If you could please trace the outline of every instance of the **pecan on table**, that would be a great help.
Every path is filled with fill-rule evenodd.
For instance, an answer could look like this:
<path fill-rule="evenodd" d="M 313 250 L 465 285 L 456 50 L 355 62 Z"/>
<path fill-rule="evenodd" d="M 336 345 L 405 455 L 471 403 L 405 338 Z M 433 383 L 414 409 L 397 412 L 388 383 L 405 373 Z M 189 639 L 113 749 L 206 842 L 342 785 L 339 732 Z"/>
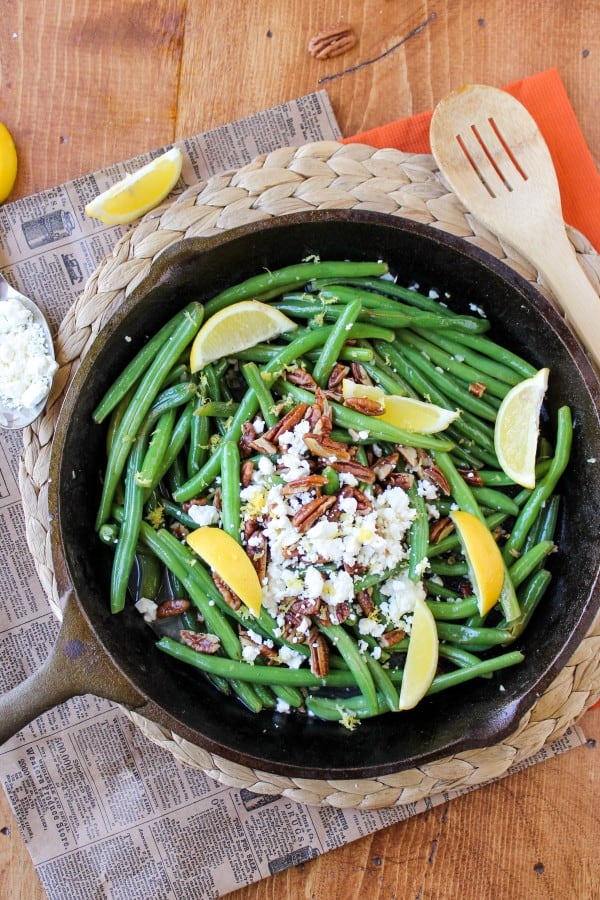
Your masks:
<path fill-rule="evenodd" d="M 310 39 L 307 48 L 310 55 L 318 59 L 326 59 L 338 56 L 353 48 L 357 43 L 357 37 L 352 27 L 343 21 L 326 26 L 322 29 Z"/>

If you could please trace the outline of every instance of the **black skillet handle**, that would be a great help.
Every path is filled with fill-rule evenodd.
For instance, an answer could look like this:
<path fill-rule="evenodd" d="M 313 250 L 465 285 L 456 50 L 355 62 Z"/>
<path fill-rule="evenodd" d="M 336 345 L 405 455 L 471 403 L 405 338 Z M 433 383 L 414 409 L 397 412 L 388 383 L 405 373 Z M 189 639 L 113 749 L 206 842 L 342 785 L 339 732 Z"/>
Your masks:
<path fill-rule="evenodd" d="M 85 620 L 73 595 L 68 592 L 62 625 L 56 642 L 46 662 L 26 680 L 4 695 L 0 696 L 0 746 L 20 730 L 44 712 L 72 697 L 90 693 L 114 701 L 130 708 L 142 706 L 146 701 L 115 667 Z"/>

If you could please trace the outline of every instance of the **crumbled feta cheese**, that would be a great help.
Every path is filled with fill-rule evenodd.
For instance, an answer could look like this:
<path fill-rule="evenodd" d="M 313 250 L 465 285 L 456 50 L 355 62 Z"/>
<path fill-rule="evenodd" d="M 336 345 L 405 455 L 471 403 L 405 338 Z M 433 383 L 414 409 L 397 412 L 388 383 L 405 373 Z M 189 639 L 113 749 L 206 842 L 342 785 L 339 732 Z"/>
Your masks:
<path fill-rule="evenodd" d="M 358 629 L 360 634 L 367 635 L 371 635 L 375 637 L 381 636 L 385 630 L 385 625 L 370 618 L 361 618 L 358 622 Z"/>
<path fill-rule="evenodd" d="M 295 669 L 300 668 L 305 658 L 303 655 L 284 645 L 279 650 L 278 654 L 280 660 L 290 668 Z"/>
<path fill-rule="evenodd" d="M 417 493 L 426 500 L 434 500 L 438 498 L 438 489 L 437 485 L 428 479 L 424 478 L 417 481 Z"/>
<path fill-rule="evenodd" d="M 157 620 L 157 611 L 158 607 L 155 602 L 142 596 L 135 604 L 136 609 L 143 617 L 145 622 L 150 624 Z"/>
<path fill-rule="evenodd" d="M 386 581 L 381 587 L 381 593 L 389 599 L 380 604 L 381 613 L 396 627 L 405 627 L 406 623 L 405 616 L 413 611 L 418 598 L 425 598 L 426 592 L 421 582 L 414 582 L 404 573 Z"/>
<path fill-rule="evenodd" d="M 11 298 L 0 303 L 0 402 L 12 409 L 32 408 L 42 401 L 50 389 L 53 377 L 58 367 L 49 350 L 42 327 L 36 323 L 30 310 L 18 298 Z"/>
<path fill-rule="evenodd" d="M 275 711 L 279 713 L 289 713 L 291 708 L 289 704 L 284 701 L 280 698 L 277 698 L 276 706 L 275 707 Z"/>
<path fill-rule="evenodd" d="M 200 526 L 204 526 L 216 524 L 219 522 L 219 513 L 216 507 L 208 504 L 203 505 L 197 504 L 191 504 L 188 510 L 188 515 Z"/>

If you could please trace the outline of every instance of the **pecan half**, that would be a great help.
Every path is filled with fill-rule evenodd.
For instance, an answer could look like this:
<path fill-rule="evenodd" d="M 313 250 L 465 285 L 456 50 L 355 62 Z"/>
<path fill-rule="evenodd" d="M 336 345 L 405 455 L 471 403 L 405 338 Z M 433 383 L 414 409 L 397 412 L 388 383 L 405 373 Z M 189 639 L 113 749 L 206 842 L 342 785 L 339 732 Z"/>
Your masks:
<path fill-rule="evenodd" d="M 224 580 L 212 569 L 212 577 L 215 585 L 221 594 L 227 605 L 234 610 L 238 610 L 241 605 L 241 601 L 237 594 L 231 590 Z"/>
<path fill-rule="evenodd" d="M 376 474 L 374 470 L 353 460 L 340 462 L 335 461 L 330 464 L 332 468 L 341 473 L 353 475 L 359 481 L 364 483 L 373 484 L 376 479 Z"/>
<path fill-rule="evenodd" d="M 414 483 L 415 478 L 414 474 L 406 472 L 400 473 L 393 473 L 388 477 L 387 484 L 393 487 L 399 487 L 406 491 L 410 489 Z"/>
<path fill-rule="evenodd" d="M 304 417 L 310 406 L 306 403 L 299 403 L 290 410 L 271 428 L 263 434 L 263 437 L 270 442 L 276 442 L 280 435 L 292 430 Z"/>
<path fill-rule="evenodd" d="M 365 385 L 372 386 L 373 382 L 365 369 L 360 363 L 352 362 L 351 365 L 351 371 L 353 379 L 358 383 Z"/>
<path fill-rule="evenodd" d="M 327 434 L 319 434 L 315 432 L 308 432 L 303 439 L 305 444 L 310 452 L 314 455 L 328 460 L 332 458 L 345 461 L 351 459 L 351 454 L 347 445 L 332 439 Z"/>
<path fill-rule="evenodd" d="M 317 389 L 317 384 L 312 375 L 300 367 L 285 372 L 285 380 L 297 385 L 314 393 Z"/>
<path fill-rule="evenodd" d="M 344 400 L 344 406 L 367 416 L 381 416 L 385 411 L 385 407 L 383 404 L 369 398 L 363 397 L 349 397 Z"/>
<path fill-rule="evenodd" d="M 158 605 L 156 612 L 157 618 L 160 619 L 168 618 L 179 615 L 189 609 L 191 605 L 189 600 L 185 598 L 173 598 L 164 601 L 164 602 Z"/>
<path fill-rule="evenodd" d="M 355 499 L 357 503 L 357 512 L 360 514 L 366 514 L 372 511 L 373 507 L 372 503 L 369 497 L 356 487 L 347 485 L 346 484 L 339 493 L 339 497 L 351 497 Z"/>
<path fill-rule="evenodd" d="M 289 496 L 307 491 L 311 489 L 319 489 L 328 483 L 327 477 L 322 475 L 313 474 L 299 478 L 284 485 L 281 492 L 285 496 Z"/>
<path fill-rule="evenodd" d="M 451 488 L 447 479 L 438 466 L 433 465 L 423 468 L 423 475 L 425 476 L 437 485 L 443 493 L 449 496 L 451 492 Z"/>
<path fill-rule="evenodd" d="M 277 452 L 277 447 L 263 435 L 262 435 L 249 442 L 248 446 L 253 450 L 259 453 L 269 456 L 275 455 Z"/>
<path fill-rule="evenodd" d="M 294 516 L 291 521 L 293 526 L 297 528 L 302 533 L 308 531 L 323 514 L 332 506 L 336 503 L 336 496 L 322 496 L 314 499 L 300 509 Z"/>
<path fill-rule="evenodd" d="M 307 48 L 310 55 L 318 59 L 326 59 L 335 57 L 340 55 L 352 48 L 357 44 L 357 37 L 351 26 L 342 21 L 327 26 L 322 29 L 310 39 Z"/>
<path fill-rule="evenodd" d="M 405 631 L 400 628 L 396 628 L 381 635 L 379 639 L 379 644 L 385 648 L 391 647 L 403 640 L 406 635 Z"/>
<path fill-rule="evenodd" d="M 437 543 L 449 535 L 454 531 L 454 525 L 452 521 L 449 517 L 442 517 L 431 523 L 429 530 L 429 539 L 431 543 Z"/>
<path fill-rule="evenodd" d="M 220 648 L 220 640 L 215 634 L 195 632 L 186 630 L 180 630 L 180 638 L 183 643 L 200 653 L 209 654 L 215 654 Z"/>
<path fill-rule="evenodd" d="M 315 631 L 310 636 L 308 644 L 310 649 L 310 669 L 313 675 L 320 677 L 326 676 L 329 672 L 329 648 L 324 636 Z"/>
<path fill-rule="evenodd" d="M 469 392 L 478 397 L 482 396 L 487 388 L 487 384 L 480 382 L 476 382 L 469 384 Z"/>
<path fill-rule="evenodd" d="M 473 486 L 479 487 L 483 486 L 483 481 L 477 469 L 473 469 L 459 468 L 458 471 L 461 476 L 465 482 Z"/>
<path fill-rule="evenodd" d="M 248 487 L 251 481 L 254 470 L 254 463 L 251 459 L 247 459 L 242 464 L 240 473 L 241 485 L 243 488 Z"/>
<path fill-rule="evenodd" d="M 338 387 L 350 372 L 350 368 L 338 362 L 334 366 L 327 383 L 327 387 L 329 390 L 333 390 Z"/>
<path fill-rule="evenodd" d="M 253 565 L 258 576 L 260 582 L 263 583 L 267 573 L 268 555 L 268 542 L 263 532 L 258 531 L 253 534 L 252 541 L 246 546 L 245 550 Z"/>
<path fill-rule="evenodd" d="M 366 618 L 375 610 L 375 604 L 368 589 L 363 589 L 356 594 L 356 600 Z"/>
<path fill-rule="evenodd" d="M 394 471 L 399 460 L 399 452 L 394 452 L 377 460 L 372 466 L 372 468 L 378 480 L 385 481 Z"/>

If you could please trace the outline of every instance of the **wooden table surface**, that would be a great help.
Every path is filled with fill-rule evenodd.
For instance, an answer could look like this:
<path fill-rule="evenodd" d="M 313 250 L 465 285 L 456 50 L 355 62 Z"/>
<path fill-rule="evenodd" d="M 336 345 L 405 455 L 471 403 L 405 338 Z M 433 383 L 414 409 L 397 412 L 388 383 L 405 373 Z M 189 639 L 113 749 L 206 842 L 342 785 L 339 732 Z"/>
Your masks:
<path fill-rule="evenodd" d="M 321 77 L 383 54 L 423 21 L 431 20 L 421 32 L 380 59 L 325 84 L 345 136 L 431 107 L 448 91 L 469 81 L 499 85 L 556 65 L 596 163 L 600 165 L 600 5 L 597 0 L 451 0 L 250 0 L 5 0 L 0 31 L 0 117 L 14 134 L 21 165 L 12 200 L 107 165 L 316 90 Z M 479 898 L 600 898 L 598 771 L 600 709 L 582 718 L 588 745 L 464 797 L 231 895 L 236 900 L 294 897 L 444 900 Z M 45 897 L 2 791 L 0 795 L 0 900 L 35 900 Z M 307 52 L 308 39 L 326 25 L 342 18 L 353 25 L 359 40 L 355 49 L 336 59 L 316 61 Z"/>

